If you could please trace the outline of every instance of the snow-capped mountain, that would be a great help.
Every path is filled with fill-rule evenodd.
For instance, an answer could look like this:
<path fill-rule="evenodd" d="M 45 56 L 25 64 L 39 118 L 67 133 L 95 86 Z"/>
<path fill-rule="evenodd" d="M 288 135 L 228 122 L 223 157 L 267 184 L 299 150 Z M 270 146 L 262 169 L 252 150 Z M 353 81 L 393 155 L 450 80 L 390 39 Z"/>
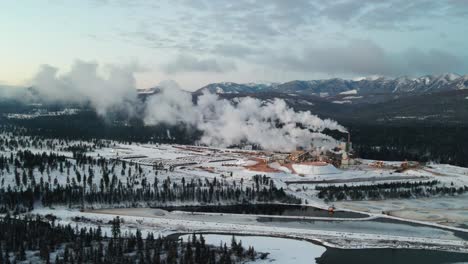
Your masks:
<path fill-rule="evenodd" d="M 461 76 L 453 73 L 438 75 L 427 75 L 416 78 L 412 78 L 405 76 L 392 79 L 383 77 L 363 78 L 352 80 L 348 80 L 336 78 L 332 79 L 304 81 L 297 80 L 279 84 L 277 83 L 270 84 L 266 83 L 255 84 L 242 84 L 230 82 L 216 83 L 210 84 L 196 91 L 195 93 L 200 93 L 204 91 L 221 94 L 251 94 L 269 92 L 305 95 L 315 95 L 323 97 L 324 94 L 331 97 L 353 91 L 353 94 L 366 95 L 372 94 L 403 95 L 407 94 L 412 95 L 464 89 L 468 89 L 468 75 Z"/>
<path fill-rule="evenodd" d="M 269 92 L 280 84 L 274 83 L 252 83 L 242 84 L 231 82 L 223 82 L 221 83 L 214 83 L 203 87 L 195 92 L 197 94 L 206 91 L 213 93 L 224 94 L 237 94 Z"/>

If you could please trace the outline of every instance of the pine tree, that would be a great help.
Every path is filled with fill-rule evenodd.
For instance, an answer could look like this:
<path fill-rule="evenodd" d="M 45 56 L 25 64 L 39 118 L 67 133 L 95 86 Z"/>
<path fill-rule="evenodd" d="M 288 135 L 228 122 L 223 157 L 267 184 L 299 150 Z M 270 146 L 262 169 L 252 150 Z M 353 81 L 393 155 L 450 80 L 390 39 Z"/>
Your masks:
<path fill-rule="evenodd" d="M 114 239 L 119 238 L 121 233 L 120 226 L 120 218 L 118 215 L 117 217 L 113 219 L 112 224 L 112 236 Z"/>

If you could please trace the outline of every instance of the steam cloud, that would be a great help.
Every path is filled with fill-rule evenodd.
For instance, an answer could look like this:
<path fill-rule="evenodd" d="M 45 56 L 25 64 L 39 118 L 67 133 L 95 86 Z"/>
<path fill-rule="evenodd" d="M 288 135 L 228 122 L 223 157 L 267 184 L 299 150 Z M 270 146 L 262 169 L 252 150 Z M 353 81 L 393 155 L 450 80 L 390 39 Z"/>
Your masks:
<path fill-rule="evenodd" d="M 346 133 L 346 129 L 336 122 L 329 119 L 323 120 L 309 112 L 296 112 L 286 104 L 284 100 L 276 99 L 270 102 L 266 102 L 249 97 L 241 98 L 234 102 L 219 98 L 216 94 L 205 93 L 198 98 L 197 104 L 193 103 L 191 95 L 174 87 L 163 87 L 161 93 L 153 96 L 148 100 L 144 120 L 146 124 L 151 125 L 162 123 L 166 123 L 171 125 L 182 124 L 193 126 L 203 132 L 200 143 L 212 146 L 220 146 L 224 147 L 241 143 L 248 143 L 257 144 L 268 150 L 292 151 L 297 147 L 310 148 L 312 143 L 315 146 L 334 146 L 337 142 L 331 137 L 322 133 L 325 129 L 336 130 Z"/>
<path fill-rule="evenodd" d="M 76 61 L 69 72 L 59 75 L 57 68 L 47 65 L 42 66 L 40 70 L 32 80 L 32 84 L 40 98 L 49 102 L 65 102 L 82 103 L 89 102 L 96 110 L 99 115 L 103 116 L 110 111 L 118 108 L 131 110 L 136 101 L 136 82 L 134 76 L 136 70 L 136 66 L 128 66 L 124 67 L 108 66 L 108 77 L 102 77 L 98 72 L 98 64 L 80 61 Z"/>
<path fill-rule="evenodd" d="M 205 93 L 198 97 L 197 103 L 193 102 L 191 93 L 181 90 L 175 82 L 167 81 L 160 84 L 161 91 L 147 99 L 145 106 L 140 106 L 137 96 L 134 74 L 137 69 L 132 66 L 123 67 L 109 66 L 107 76 L 103 77 L 98 72 L 98 64 L 78 61 L 72 67 L 70 71 L 59 75 L 57 68 L 49 66 L 43 66 L 32 81 L 32 85 L 40 98 L 48 102 L 61 102 L 90 103 L 100 115 L 105 116 L 109 111 L 125 109 L 129 113 L 144 111 L 143 119 L 146 125 L 166 124 L 171 125 L 183 125 L 197 129 L 203 132 L 200 143 L 212 146 L 224 147 L 244 143 L 258 144 L 263 148 L 269 150 L 291 151 L 298 147 L 309 148 L 313 145 L 331 147 L 336 146 L 336 141 L 331 137 L 323 133 L 324 129 L 335 130 L 346 133 L 346 129 L 333 120 L 327 119 L 323 120 L 307 111 L 296 112 L 286 104 L 284 100 L 278 99 L 270 101 L 263 101 L 249 97 L 237 98 L 231 101 L 219 98 L 216 94 Z"/>

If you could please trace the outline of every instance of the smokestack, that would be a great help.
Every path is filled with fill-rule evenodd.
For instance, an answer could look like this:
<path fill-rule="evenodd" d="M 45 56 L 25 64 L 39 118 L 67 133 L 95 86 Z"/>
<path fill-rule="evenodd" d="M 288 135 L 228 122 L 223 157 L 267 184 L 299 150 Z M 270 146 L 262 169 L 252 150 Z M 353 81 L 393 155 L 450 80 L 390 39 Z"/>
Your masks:
<path fill-rule="evenodd" d="M 346 149 L 347 152 L 349 152 L 351 147 L 350 132 L 348 131 L 347 133 L 348 135 Z"/>

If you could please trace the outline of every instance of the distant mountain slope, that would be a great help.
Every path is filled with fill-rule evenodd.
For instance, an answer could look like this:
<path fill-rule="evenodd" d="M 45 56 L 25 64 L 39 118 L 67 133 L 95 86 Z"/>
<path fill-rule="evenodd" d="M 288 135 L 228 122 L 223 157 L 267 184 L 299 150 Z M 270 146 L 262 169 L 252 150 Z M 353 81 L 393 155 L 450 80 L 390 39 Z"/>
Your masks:
<path fill-rule="evenodd" d="M 416 124 L 420 123 L 461 124 L 468 124 L 468 75 L 462 76 L 450 74 L 436 76 L 430 75 L 417 78 L 402 77 L 393 79 L 383 78 L 371 78 L 356 80 L 348 80 L 338 79 L 307 81 L 293 81 L 280 84 L 274 83 L 251 84 L 221 83 L 211 84 L 192 93 L 194 102 L 203 91 L 208 91 L 216 93 L 222 98 L 231 99 L 247 96 L 255 97 L 266 102 L 279 98 L 283 99 L 296 110 L 309 111 L 322 117 L 331 118 L 343 123 L 352 122 L 358 122 L 388 124 Z M 3 105 L 5 112 L 22 111 L 17 99 L 31 98 L 26 102 L 41 102 L 34 88 L 0 87 L 0 101 Z M 161 92 L 164 86 L 155 86 L 155 87 L 138 91 L 139 98 L 144 101 L 150 96 Z M 76 105 L 64 103 L 64 107 L 76 107 Z"/>
<path fill-rule="evenodd" d="M 279 98 L 284 100 L 297 110 L 309 111 L 320 116 L 335 119 L 341 122 L 354 122 L 400 124 L 423 123 L 468 124 L 468 75 L 444 74 L 442 75 L 428 75 L 417 78 L 401 77 L 392 79 L 386 78 L 366 78 L 355 80 L 336 79 L 304 81 L 292 81 L 284 83 L 239 84 L 231 82 L 213 83 L 201 88 L 193 93 L 194 99 L 206 91 L 218 94 L 221 98 L 232 99 L 248 96 L 257 98 L 266 102 Z M 140 94 L 145 95 L 157 93 L 158 89 L 151 89 Z"/>
<path fill-rule="evenodd" d="M 383 103 L 340 104 L 333 101 L 315 96 L 306 95 L 300 96 L 288 94 L 271 92 L 272 93 L 242 94 L 220 94 L 221 98 L 232 99 L 238 97 L 251 96 L 267 102 L 276 98 L 280 98 L 284 100 L 296 110 L 309 111 L 322 117 L 334 119 L 342 123 L 360 123 L 403 124 L 414 125 L 423 123 L 430 124 L 468 124 L 468 88 L 463 90 L 443 91 L 435 93 L 417 94 L 389 99 Z M 340 95 L 343 96 L 351 96 L 349 95 Z"/>
<path fill-rule="evenodd" d="M 205 91 L 212 92 L 210 93 L 227 94 L 252 93 L 270 92 L 273 91 L 278 84 L 274 83 L 266 83 L 268 84 L 258 83 L 260 84 L 254 83 L 242 84 L 231 82 L 223 82 L 221 83 L 216 83 L 210 84 L 201 88 L 194 92 L 196 94 L 200 94 Z"/>
<path fill-rule="evenodd" d="M 356 105 L 355 109 L 352 113 L 354 118 L 373 122 L 386 123 L 405 123 L 409 124 L 422 123 L 457 124 L 468 124 L 468 89 L 463 90 L 443 91 L 435 93 L 429 93 L 398 98 L 379 104 L 370 104 Z"/>
<path fill-rule="evenodd" d="M 461 76 L 450 73 L 441 75 L 428 75 L 417 78 L 401 77 L 393 79 L 385 78 L 366 78 L 358 80 L 346 80 L 337 78 L 324 80 L 301 81 L 297 80 L 279 84 L 241 84 L 229 82 L 210 84 L 197 90 L 194 94 L 198 94 L 204 91 L 221 94 L 258 93 L 272 92 L 281 93 L 303 95 L 312 95 L 322 97 L 327 97 L 334 100 L 336 96 L 345 97 L 341 95 L 350 95 L 349 92 L 353 95 L 367 97 L 370 95 L 385 96 L 384 100 L 393 99 L 395 95 L 401 96 L 419 94 L 466 89 L 468 88 L 468 75 Z"/>

